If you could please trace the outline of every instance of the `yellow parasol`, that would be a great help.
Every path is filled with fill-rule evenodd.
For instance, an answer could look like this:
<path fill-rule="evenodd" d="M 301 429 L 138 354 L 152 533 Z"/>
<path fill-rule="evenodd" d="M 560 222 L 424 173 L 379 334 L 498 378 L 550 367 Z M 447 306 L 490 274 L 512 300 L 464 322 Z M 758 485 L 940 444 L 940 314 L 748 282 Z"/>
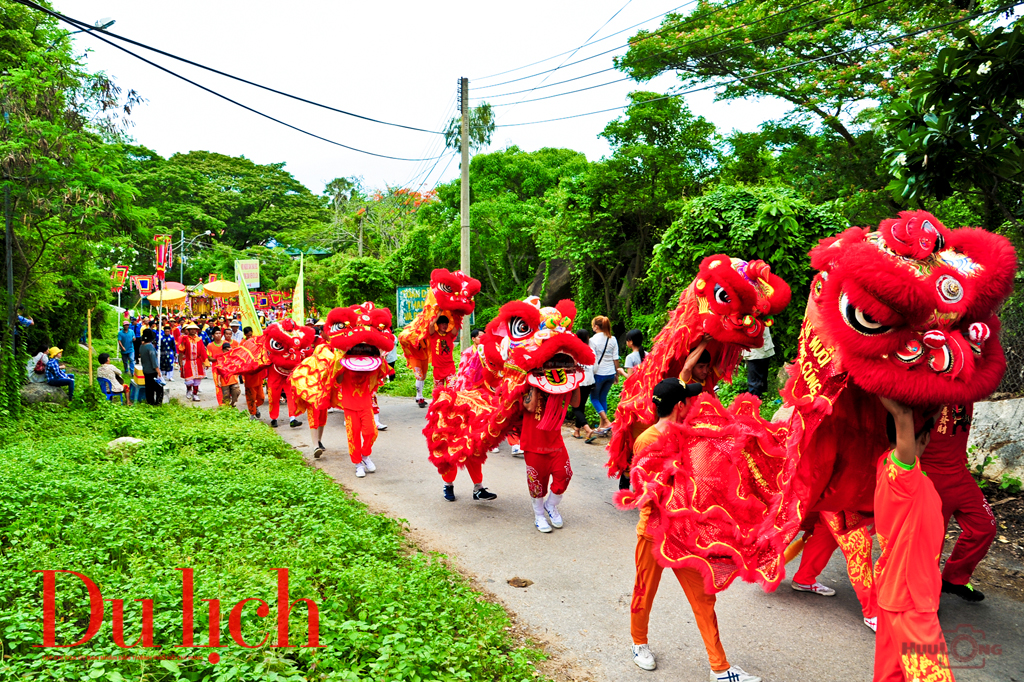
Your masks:
<path fill-rule="evenodd" d="M 147 297 L 148 301 L 155 306 L 175 308 L 184 306 L 186 299 L 186 292 L 174 289 L 163 289 L 155 292 Z"/>
<path fill-rule="evenodd" d="M 206 295 L 225 299 L 237 297 L 239 293 L 239 287 L 235 282 L 228 280 L 218 280 L 206 283 L 202 286 Z"/>

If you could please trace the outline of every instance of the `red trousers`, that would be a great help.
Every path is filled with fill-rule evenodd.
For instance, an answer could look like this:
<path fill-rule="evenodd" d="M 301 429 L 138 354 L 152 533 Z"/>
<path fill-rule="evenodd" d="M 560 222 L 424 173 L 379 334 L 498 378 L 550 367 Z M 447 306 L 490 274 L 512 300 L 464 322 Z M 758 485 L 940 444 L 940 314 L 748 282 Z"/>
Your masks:
<path fill-rule="evenodd" d="M 633 644 L 648 644 L 648 625 L 653 602 L 658 590 L 663 569 L 652 556 L 652 540 L 644 536 L 638 536 L 635 556 L 636 574 L 631 603 L 630 626 Z M 711 669 L 720 671 L 730 667 L 720 640 L 717 618 L 715 611 L 716 596 L 705 592 L 703 579 L 698 571 L 688 568 L 678 568 L 673 570 L 690 604 L 707 652 Z"/>
<path fill-rule="evenodd" d="M 465 468 L 474 484 L 478 484 L 482 482 L 481 462 L 475 458 L 468 458 L 465 463 Z M 444 482 L 450 484 L 455 481 L 458 471 L 458 466 L 452 466 L 448 472 L 442 475 Z"/>
<path fill-rule="evenodd" d="M 348 409 L 344 410 L 345 424 L 350 460 L 355 464 L 359 464 L 364 457 L 369 457 L 377 435 L 377 429 L 373 417 L 372 409 L 357 410 Z"/>
<path fill-rule="evenodd" d="M 985 556 L 997 533 L 997 526 L 992 510 L 968 470 L 964 468 L 959 472 L 952 474 L 935 473 L 929 472 L 928 476 L 933 483 L 941 499 L 945 528 L 954 516 L 963 530 L 945 564 L 942 574 L 943 580 L 958 585 L 963 585 L 969 582 L 976 566 Z"/>
<path fill-rule="evenodd" d="M 860 526 L 853 530 L 844 532 L 838 522 L 838 515 L 833 512 L 821 512 L 812 534 L 804 546 L 800 566 L 793 578 L 794 582 L 806 585 L 813 584 L 827 564 L 837 547 L 841 547 L 847 563 L 848 575 L 862 608 L 862 612 L 865 618 L 876 617 L 878 610 L 876 593 L 874 586 L 871 549 L 872 545 L 873 524 Z"/>
<path fill-rule="evenodd" d="M 572 477 L 572 471 L 567 451 L 563 445 L 560 451 L 547 454 L 524 452 L 524 458 L 526 466 L 528 487 L 531 497 L 536 498 L 544 497 L 547 493 L 550 479 L 550 491 L 554 494 L 559 495 L 564 493 Z"/>
<path fill-rule="evenodd" d="M 264 397 L 263 386 L 264 376 L 262 372 L 257 374 L 245 375 L 242 377 L 245 388 L 245 395 L 246 403 L 249 414 L 255 415 L 258 409 L 264 402 Z"/>
<path fill-rule="evenodd" d="M 936 613 L 912 611 L 894 612 L 880 609 L 875 644 L 874 682 L 955 682 L 949 664 L 946 644 Z"/>
<path fill-rule="evenodd" d="M 269 414 L 270 418 L 275 420 L 278 418 L 280 410 L 280 396 L 282 391 L 285 393 L 289 416 L 297 415 L 297 411 L 295 400 L 294 390 L 290 381 L 290 375 L 283 375 L 272 367 L 268 370 L 269 410 Z"/>
<path fill-rule="evenodd" d="M 316 410 L 312 408 L 309 408 L 308 413 L 309 424 L 310 428 L 315 430 L 326 424 L 327 414 L 327 408 L 320 410 Z"/>

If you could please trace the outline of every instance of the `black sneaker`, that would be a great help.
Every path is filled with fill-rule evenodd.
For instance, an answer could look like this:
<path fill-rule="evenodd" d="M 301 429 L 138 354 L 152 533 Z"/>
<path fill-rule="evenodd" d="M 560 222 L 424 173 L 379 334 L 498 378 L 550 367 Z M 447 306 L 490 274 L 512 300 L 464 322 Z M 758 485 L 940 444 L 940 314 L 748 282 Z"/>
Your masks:
<path fill-rule="evenodd" d="M 454 485 L 445 485 L 443 489 L 443 494 L 444 498 L 448 501 L 455 501 L 456 499 L 454 492 Z"/>
<path fill-rule="evenodd" d="M 488 491 L 486 488 L 481 488 L 474 491 L 473 496 L 473 500 L 481 500 L 490 501 L 496 499 L 497 495 Z"/>
<path fill-rule="evenodd" d="M 259 409 L 257 409 L 255 413 L 255 417 L 258 419 L 262 418 L 261 417 L 261 413 Z"/>
<path fill-rule="evenodd" d="M 290 427 L 295 428 L 300 426 L 304 423 L 296 419 L 292 419 L 290 422 Z"/>
<path fill-rule="evenodd" d="M 314 459 L 318 459 L 323 455 L 325 448 L 320 443 L 317 448 L 315 448 L 313 453 Z"/>
<path fill-rule="evenodd" d="M 419 408 L 425 408 L 427 407 L 427 403 L 423 398 L 415 400 Z"/>
<path fill-rule="evenodd" d="M 969 583 L 962 585 L 958 585 L 942 580 L 941 592 L 953 594 L 969 602 L 979 602 L 985 599 L 984 595 L 981 591 L 977 590 Z"/>
<path fill-rule="evenodd" d="M 270 426 L 274 428 L 277 428 L 278 426 L 278 420 L 276 419 L 272 419 L 270 423 Z"/>

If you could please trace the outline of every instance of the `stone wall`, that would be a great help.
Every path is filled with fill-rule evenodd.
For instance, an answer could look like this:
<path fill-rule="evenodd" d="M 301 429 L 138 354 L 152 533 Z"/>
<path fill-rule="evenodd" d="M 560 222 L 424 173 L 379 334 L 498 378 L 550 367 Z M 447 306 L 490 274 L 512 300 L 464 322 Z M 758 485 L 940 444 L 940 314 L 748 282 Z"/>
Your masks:
<path fill-rule="evenodd" d="M 1005 474 L 1024 481 L 1024 399 L 1007 400 L 976 403 L 970 432 L 968 461 L 972 471 L 989 456 L 993 457 L 984 471 L 985 477 L 998 480 Z"/>

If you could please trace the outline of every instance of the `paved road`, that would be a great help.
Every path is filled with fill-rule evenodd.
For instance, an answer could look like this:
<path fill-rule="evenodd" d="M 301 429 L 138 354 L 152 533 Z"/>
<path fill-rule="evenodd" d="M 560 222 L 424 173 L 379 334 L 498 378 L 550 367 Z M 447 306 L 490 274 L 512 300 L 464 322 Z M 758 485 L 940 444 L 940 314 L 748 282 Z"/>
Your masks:
<path fill-rule="evenodd" d="M 651 620 L 650 645 L 659 662 L 656 672 L 643 672 L 632 663 L 629 651 L 629 602 L 633 582 L 636 512 L 619 512 L 610 502 L 616 483 L 605 477 L 603 447 L 585 445 L 563 430 L 575 474 L 560 508 L 566 527 L 546 535 L 535 531 L 522 459 L 511 458 L 507 444 L 484 465 L 484 483 L 500 497 L 491 503 L 472 501 L 469 477 L 462 471 L 455 483 L 458 500 L 452 504 L 441 497 L 442 481 L 427 460 L 422 430 L 425 413 L 411 399 L 381 397 L 382 419 L 390 428 L 379 435 L 373 458 L 379 470 L 358 480 L 347 455 L 343 415 L 332 414 L 323 440 L 328 449 L 322 460 L 313 461 L 307 427 L 277 429 L 281 436 L 305 453 L 307 459 L 375 509 L 408 520 L 412 536 L 423 549 L 442 551 L 455 559 L 460 569 L 519 616 L 535 637 L 552 645 L 560 671 L 566 679 L 650 682 L 709 679 L 706 655 L 684 594 L 669 573 L 664 576 Z M 730 662 L 771 682 L 821 680 L 871 680 L 874 634 L 862 624 L 858 603 L 838 552 L 821 579 L 837 589 L 835 598 L 793 592 L 786 582 L 772 595 L 755 586 L 738 582 L 719 597 L 717 609 L 722 639 Z M 942 600 L 941 621 L 947 632 L 963 625 L 984 632 L 984 644 L 1000 646 L 1001 655 L 977 655 L 971 663 L 984 668 L 956 670 L 960 682 L 1024 682 L 1024 611 L 1019 603 L 993 596 L 980 605 L 969 605 L 952 596 Z M 526 589 L 511 588 L 506 581 L 517 576 L 534 582 Z M 210 406 L 212 388 L 206 380 L 201 406 Z"/>

